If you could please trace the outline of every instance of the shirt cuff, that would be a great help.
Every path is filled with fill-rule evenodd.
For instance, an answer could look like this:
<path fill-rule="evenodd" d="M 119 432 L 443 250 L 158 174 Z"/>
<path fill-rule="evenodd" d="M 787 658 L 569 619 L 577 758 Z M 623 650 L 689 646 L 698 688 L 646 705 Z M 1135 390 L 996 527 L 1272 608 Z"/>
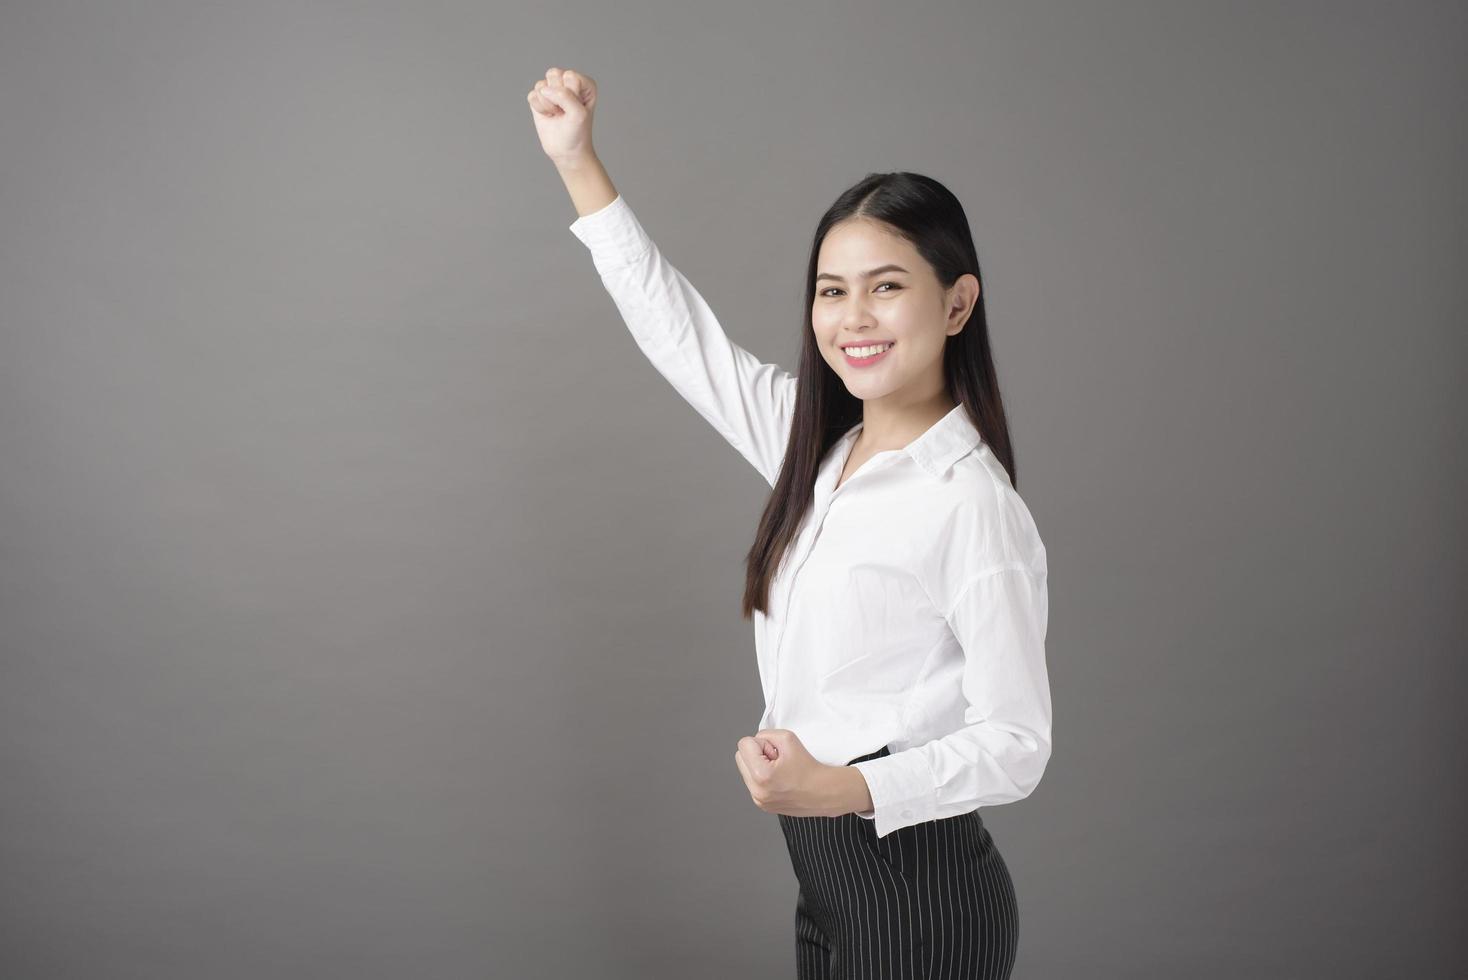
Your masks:
<path fill-rule="evenodd" d="M 602 273 L 631 264 L 645 254 L 652 244 L 650 238 L 620 193 L 611 202 L 596 211 L 580 216 L 567 227 L 589 249 L 596 267 Z"/>
<path fill-rule="evenodd" d="M 869 819 L 873 819 L 876 836 L 880 838 L 900 828 L 934 819 L 937 814 L 937 786 L 931 770 L 921 754 L 912 749 L 852 764 L 866 780 L 874 806 Z M 859 817 L 867 814 L 858 812 Z"/>

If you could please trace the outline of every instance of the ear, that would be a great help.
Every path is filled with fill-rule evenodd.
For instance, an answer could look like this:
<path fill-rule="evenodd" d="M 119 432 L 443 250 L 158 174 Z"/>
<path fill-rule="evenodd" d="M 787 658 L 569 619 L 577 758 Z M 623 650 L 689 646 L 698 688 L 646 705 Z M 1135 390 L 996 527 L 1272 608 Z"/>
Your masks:
<path fill-rule="evenodd" d="M 946 333 L 950 336 L 958 334 L 966 324 L 977 301 L 980 291 L 980 285 L 977 277 L 969 273 L 960 276 L 948 290 L 947 325 Z"/>

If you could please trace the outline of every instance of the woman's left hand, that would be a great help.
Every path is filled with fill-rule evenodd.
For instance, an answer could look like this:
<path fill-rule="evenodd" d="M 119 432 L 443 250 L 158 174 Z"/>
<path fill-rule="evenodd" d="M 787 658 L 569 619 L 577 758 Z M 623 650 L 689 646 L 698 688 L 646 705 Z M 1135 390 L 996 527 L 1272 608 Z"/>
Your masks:
<path fill-rule="evenodd" d="M 826 765 L 816 760 L 793 732 L 785 729 L 765 729 L 739 740 L 736 747 L 735 762 L 756 805 L 766 812 L 796 816 L 840 816 L 855 809 L 847 802 L 840 770 L 847 768 Z"/>

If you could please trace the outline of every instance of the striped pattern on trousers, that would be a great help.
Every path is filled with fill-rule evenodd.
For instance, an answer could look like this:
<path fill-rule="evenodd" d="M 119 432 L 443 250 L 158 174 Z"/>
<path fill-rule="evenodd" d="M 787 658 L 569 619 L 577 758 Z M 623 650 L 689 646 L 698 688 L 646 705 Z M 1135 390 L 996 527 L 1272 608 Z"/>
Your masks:
<path fill-rule="evenodd" d="M 797 980 L 947 980 L 952 977 L 997 980 L 1010 977 L 1017 951 L 1018 909 L 1013 883 L 997 847 L 977 811 L 907 826 L 878 839 L 872 821 L 849 813 L 836 818 L 778 815 L 799 885 L 795 913 Z M 886 746 L 847 764 L 890 754 Z"/>

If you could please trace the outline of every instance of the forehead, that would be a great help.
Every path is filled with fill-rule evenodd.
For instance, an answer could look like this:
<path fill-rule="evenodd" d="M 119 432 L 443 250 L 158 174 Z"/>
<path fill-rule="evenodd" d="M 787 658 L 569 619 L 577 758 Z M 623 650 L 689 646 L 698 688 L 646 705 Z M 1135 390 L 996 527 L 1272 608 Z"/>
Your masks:
<path fill-rule="evenodd" d="M 922 260 L 912 244 L 883 223 L 869 218 L 850 218 L 833 225 L 822 242 L 818 259 L 818 271 L 833 273 L 848 277 L 859 275 L 867 269 L 890 261 L 916 271 Z"/>

